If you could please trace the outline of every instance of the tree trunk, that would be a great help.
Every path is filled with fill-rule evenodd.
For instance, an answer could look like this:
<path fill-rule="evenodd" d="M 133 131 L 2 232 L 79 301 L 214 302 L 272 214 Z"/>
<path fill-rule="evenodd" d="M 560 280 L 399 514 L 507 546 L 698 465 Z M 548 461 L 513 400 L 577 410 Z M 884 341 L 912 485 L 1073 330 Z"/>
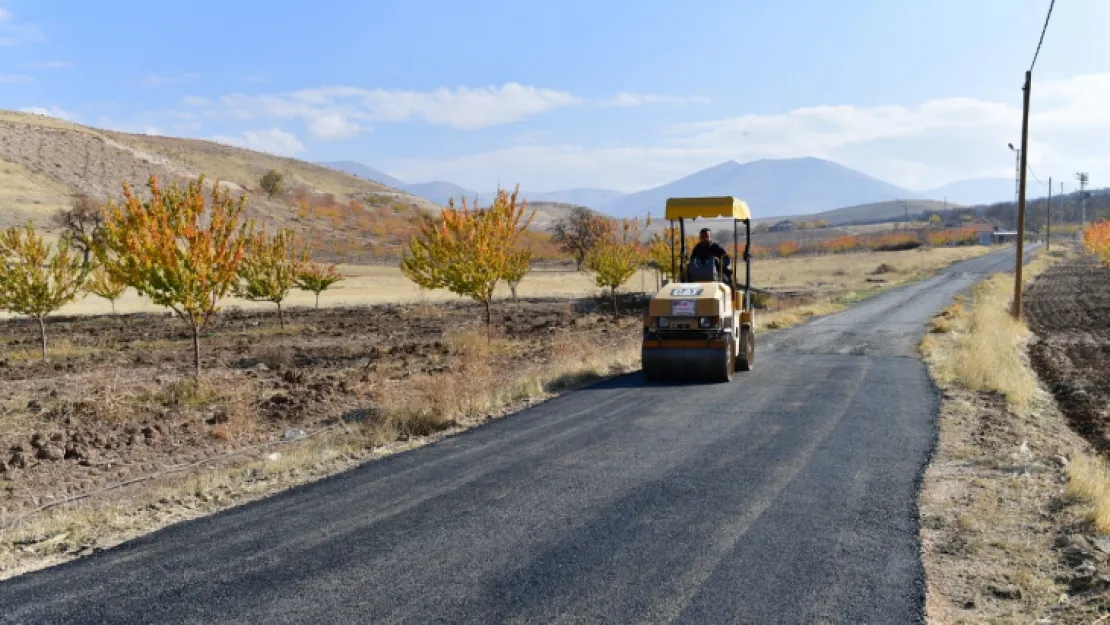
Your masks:
<path fill-rule="evenodd" d="M 113 315 L 117 315 L 116 314 L 115 300 L 113 299 L 114 300 L 110 300 L 110 302 L 112 310 Z"/>
<path fill-rule="evenodd" d="M 280 301 L 276 302 L 278 312 L 279 320 L 279 327 L 283 332 L 285 328 L 284 323 L 283 311 L 282 306 Z"/>
<path fill-rule="evenodd" d="M 45 331 L 45 326 L 43 317 L 38 317 L 37 320 L 40 328 L 41 348 L 41 357 L 43 361 L 47 361 L 47 341 Z"/>
<path fill-rule="evenodd" d="M 509 286 L 511 293 L 512 298 L 514 301 L 517 300 L 517 285 L 514 283 L 510 283 Z"/>
<path fill-rule="evenodd" d="M 614 309 L 614 317 L 617 317 L 619 314 L 617 300 L 616 291 L 616 287 L 611 287 L 612 300 Z"/>
<path fill-rule="evenodd" d="M 200 329 L 198 324 L 192 323 L 193 341 L 194 374 L 194 383 L 199 389 L 201 368 L 200 353 L 200 344 L 199 337 Z"/>
<path fill-rule="evenodd" d="M 576 271 L 581 271 L 582 269 L 583 260 L 584 260 L 582 256 L 577 256 L 575 257 L 576 263 Z"/>
<path fill-rule="evenodd" d="M 319 305 L 319 301 L 320 293 L 318 290 L 315 294 L 315 307 L 318 311 Z"/>
<path fill-rule="evenodd" d="M 491 302 L 488 300 L 484 301 L 485 311 L 485 315 L 487 335 L 487 343 L 491 342 L 491 326 L 492 322 L 491 317 Z"/>

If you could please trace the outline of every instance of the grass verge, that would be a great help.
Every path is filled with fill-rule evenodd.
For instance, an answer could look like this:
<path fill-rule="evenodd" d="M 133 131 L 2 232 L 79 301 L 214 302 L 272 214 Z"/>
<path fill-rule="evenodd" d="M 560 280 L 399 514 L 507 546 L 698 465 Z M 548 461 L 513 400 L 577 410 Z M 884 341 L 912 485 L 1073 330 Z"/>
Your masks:
<path fill-rule="evenodd" d="M 920 534 L 927 586 L 926 613 L 929 623 L 1033 623 L 1092 622 L 1107 610 L 1105 595 L 1110 579 L 1098 575 L 1110 549 L 1092 530 L 1092 502 L 1110 492 L 1100 463 L 1092 462 L 1092 448 L 1069 427 L 1030 366 L 1025 352 L 1030 330 L 1010 316 L 1013 274 L 1002 274 L 980 283 L 969 297 L 956 302 L 934 319 L 920 349 L 942 394 L 936 449 L 924 475 L 919 500 Z M 1023 273 L 1030 280 L 1059 258 L 1041 252 Z"/>

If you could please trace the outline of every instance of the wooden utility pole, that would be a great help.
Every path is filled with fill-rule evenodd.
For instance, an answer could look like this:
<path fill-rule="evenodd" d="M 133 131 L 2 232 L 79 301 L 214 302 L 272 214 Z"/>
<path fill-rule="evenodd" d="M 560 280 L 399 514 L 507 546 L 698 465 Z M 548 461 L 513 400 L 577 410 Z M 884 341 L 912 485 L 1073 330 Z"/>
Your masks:
<path fill-rule="evenodd" d="M 1023 89 L 1023 108 L 1022 131 L 1020 161 L 1019 192 L 1015 279 L 1013 313 L 1015 319 L 1020 320 L 1022 315 L 1022 273 L 1023 267 L 1026 201 L 1026 183 L 1029 111 L 1030 105 L 1031 77 L 1031 70 L 1026 70 L 1025 75 L 1025 81 Z"/>
<path fill-rule="evenodd" d="M 1048 188 L 1046 227 L 1047 232 L 1046 237 L 1046 250 L 1051 250 L 1051 210 L 1052 188 L 1052 178 L 1049 176 Z"/>

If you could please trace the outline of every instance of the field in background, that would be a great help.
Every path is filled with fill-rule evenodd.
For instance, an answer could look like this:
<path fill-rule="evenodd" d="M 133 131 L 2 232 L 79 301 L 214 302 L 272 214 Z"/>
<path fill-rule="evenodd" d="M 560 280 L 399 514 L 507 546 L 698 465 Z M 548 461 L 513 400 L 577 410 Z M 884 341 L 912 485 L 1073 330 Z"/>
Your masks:
<path fill-rule="evenodd" d="M 899 252 L 859 253 L 775 259 L 753 260 L 753 286 L 797 296 L 802 295 L 818 296 L 824 294 L 863 289 L 903 282 L 955 262 L 987 253 L 995 248 L 979 246 L 944 248 L 924 248 Z M 342 265 L 339 270 L 352 278 L 339 283 L 336 290 L 321 294 L 321 306 L 355 306 L 367 304 L 433 302 L 458 302 L 464 300 L 445 290 L 424 292 L 402 275 L 398 267 L 385 265 Z M 518 289 L 518 297 L 573 298 L 592 296 L 600 292 L 589 272 L 575 272 L 572 268 L 547 267 L 534 269 L 523 281 Z M 107 314 L 111 313 L 111 303 L 90 295 L 61 309 L 60 315 Z M 123 313 L 146 312 L 165 312 L 129 290 L 116 304 L 117 311 Z M 657 278 L 654 270 L 644 270 L 633 276 L 620 292 L 654 292 Z M 272 310 L 273 304 L 226 299 L 220 305 L 248 310 Z M 313 294 L 296 291 L 291 294 L 286 307 L 312 307 L 315 301 Z M 501 284 L 495 297 L 501 301 L 511 297 L 508 288 Z M 887 265 L 877 274 L 880 265 Z"/>

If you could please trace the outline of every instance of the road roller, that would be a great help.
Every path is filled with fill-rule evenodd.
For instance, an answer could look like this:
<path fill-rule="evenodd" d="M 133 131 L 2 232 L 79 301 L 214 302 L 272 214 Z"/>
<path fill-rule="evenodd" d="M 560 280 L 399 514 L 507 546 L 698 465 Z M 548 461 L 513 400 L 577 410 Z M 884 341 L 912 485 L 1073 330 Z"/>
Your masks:
<path fill-rule="evenodd" d="M 736 371 L 751 371 L 754 365 L 755 349 L 754 319 L 751 297 L 751 213 L 746 201 L 730 196 L 668 198 L 664 216 L 672 225 L 671 253 L 673 281 L 666 284 L 652 296 L 644 319 L 642 353 L 642 370 L 647 381 L 681 380 L 730 382 Z M 729 264 L 725 258 L 712 258 L 709 262 L 689 257 L 686 247 L 686 224 L 701 219 L 728 219 L 732 221 L 733 241 Z M 742 284 L 738 279 L 738 257 L 743 259 L 744 279 Z M 739 252 L 741 223 L 745 242 L 743 256 Z"/>

